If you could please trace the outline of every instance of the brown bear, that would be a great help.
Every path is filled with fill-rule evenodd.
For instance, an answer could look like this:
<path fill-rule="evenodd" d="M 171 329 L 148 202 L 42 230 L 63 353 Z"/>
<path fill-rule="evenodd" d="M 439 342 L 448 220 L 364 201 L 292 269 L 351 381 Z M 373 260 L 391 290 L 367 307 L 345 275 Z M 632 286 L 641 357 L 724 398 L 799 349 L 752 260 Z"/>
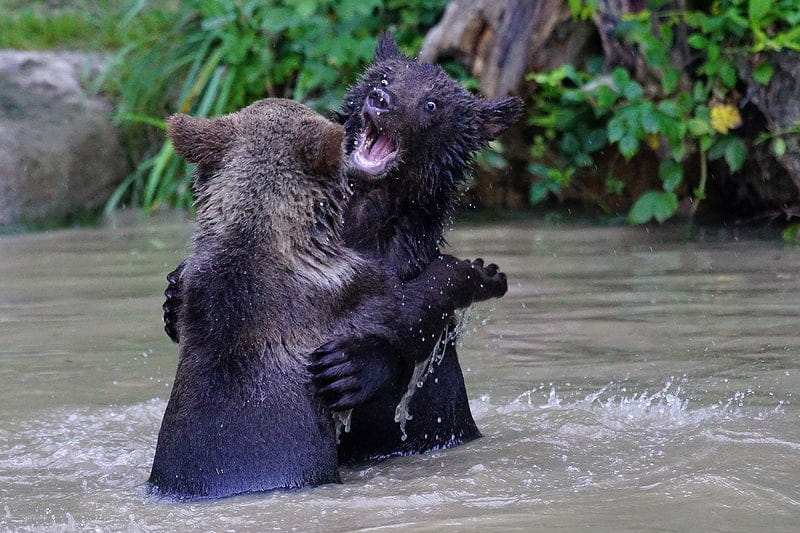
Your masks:
<path fill-rule="evenodd" d="M 392 272 L 403 281 L 417 277 L 439 254 L 439 248 L 444 242 L 445 226 L 455 208 L 475 152 L 505 131 L 521 115 L 522 101 L 515 97 L 487 101 L 467 91 L 437 66 L 419 62 L 402 54 L 390 35 L 381 35 L 373 61 L 358 81 L 348 90 L 338 119 L 346 128 L 345 148 L 351 163 L 348 173 L 354 192 L 344 213 L 343 241 L 347 246 Z M 332 339 L 312 354 L 312 379 L 321 386 L 323 400 L 334 410 L 357 406 L 352 413 L 350 431 L 341 435 L 338 458 L 344 463 L 415 453 L 454 446 L 481 436 L 470 411 L 464 380 L 453 339 L 446 346 L 442 357 L 431 361 L 436 378 L 415 391 L 407 407 L 414 419 L 396 423 L 398 405 L 403 402 L 416 367 L 432 352 L 402 349 L 399 354 L 379 338 L 357 336 Z M 176 310 L 181 306 L 180 278 L 184 263 L 166 277 L 170 284 L 165 292 L 164 315 L 166 333 L 177 343 L 179 334 L 175 327 Z M 353 387 L 353 377 L 362 387 Z M 452 327 L 444 335 L 452 337 Z"/>
<path fill-rule="evenodd" d="M 440 255 L 413 281 L 403 283 L 391 272 L 342 245 L 340 233 L 348 192 L 342 146 L 344 129 L 296 102 L 270 98 L 214 120 L 175 115 L 169 120 L 169 134 L 179 154 L 196 164 L 194 190 L 198 202 L 194 248 L 182 271 L 177 326 L 181 342 L 177 373 L 159 433 L 149 484 L 152 493 L 183 501 L 339 481 L 335 430 L 330 412 L 315 390 L 308 368 L 313 349 L 329 339 L 372 336 L 399 347 L 424 350 L 455 309 L 506 292 L 506 280 L 496 269 Z"/>

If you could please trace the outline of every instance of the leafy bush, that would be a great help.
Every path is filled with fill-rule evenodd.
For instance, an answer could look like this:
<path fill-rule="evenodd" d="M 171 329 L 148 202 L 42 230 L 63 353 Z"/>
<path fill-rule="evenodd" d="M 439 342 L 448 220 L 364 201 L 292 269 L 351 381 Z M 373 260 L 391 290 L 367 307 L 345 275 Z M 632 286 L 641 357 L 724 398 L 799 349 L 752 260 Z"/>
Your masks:
<path fill-rule="evenodd" d="M 122 50 L 108 72 L 108 80 L 119 80 L 117 88 L 121 95 L 118 116 L 132 126 L 139 144 L 146 147 L 154 145 L 152 127 L 164 129 L 164 117 L 176 111 L 199 116 L 212 116 L 230 112 L 266 96 L 291 98 L 304 102 L 321 111 L 338 107 L 345 88 L 371 59 L 377 36 L 383 30 L 391 31 L 406 51 L 416 50 L 427 29 L 438 20 L 447 0 L 187 0 L 170 9 L 161 2 L 137 0 L 123 21 L 123 27 L 137 24 L 139 17 L 156 11 L 165 19 L 168 30 L 141 37 Z M 143 161 L 115 192 L 107 204 L 108 210 L 123 202 L 140 205 L 149 210 L 162 205 L 190 207 L 192 200 L 186 163 L 177 157 L 169 141 L 162 141 L 157 151 L 134 154 L 134 158 Z"/>
<path fill-rule="evenodd" d="M 618 67 L 606 74 L 602 72 L 602 57 L 590 62 L 585 72 L 566 65 L 549 72 L 533 74 L 528 77 L 538 84 L 529 107 L 529 122 L 538 132 L 532 143 L 532 157 L 537 160 L 555 149 L 555 162 L 532 164 L 528 169 L 538 177 L 530 189 L 530 203 L 540 202 L 549 196 L 562 194 L 572 184 L 572 177 L 582 169 L 594 168 L 606 149 L 616 149 L 627 162 L 649 148 L 660 161 L 658 176 L 662 188 L 642 193 L 628 212 L 629 222 L 639 224 L 653 219 L 662 222 L 677 212 L 681 193 L 690 196 L 694 210 L 705 197 L 709 160 L 723 159 L 732 172 L 739 170 L 747 158 L 747 145 L 735 131 L 741 124 L 739 93 L 735 91 L 739 77 L 736 58 L 743 58 L 753 67 L 752 75 L 756 83 L 768 84 L 774 70 L 761 51 L 800 50 L 800 9 L 795 0 L 717 0 L 708 11 L 658 10 L 662 2 L 654 2 L 656 8 L 625 16 L 617 29 L 617 37 L 640 51 L 647 70 L 660 76 L 654 83 L 638 82 L 626 68 Z M 673 56 L 679 27 L 683 23 L 688 34 L 687 43 L 696 58 L 684 67 Z M 787 148 L 782 136 L 797 134 L 798 129 L 776 135 L 762 134 L 758 141 L 770 140 L 775 154 L 780 157 Z M 576 17 L 592 17 L 596 8 L 595 1 L 583 2 L 572 0 L 570 5 Z M 694 153 L 698 162 L 696 186 L 690 191 L 681 185 L 687 181 L 686 166 Z M 606 192 L 619 195 L 629 184 L 610 174 L 605 177 Z"/>

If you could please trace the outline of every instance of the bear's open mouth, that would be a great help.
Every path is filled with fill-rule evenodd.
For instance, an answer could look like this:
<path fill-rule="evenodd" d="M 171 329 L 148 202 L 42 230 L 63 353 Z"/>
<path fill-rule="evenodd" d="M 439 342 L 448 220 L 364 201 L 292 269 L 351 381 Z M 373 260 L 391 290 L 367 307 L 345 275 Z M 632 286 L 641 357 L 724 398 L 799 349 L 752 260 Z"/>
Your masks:
<path fill-rule="evenodd" d="M 368 113 L 363 113 L 362 118 L 364 126 L 359 138 L 357 147 L 352 156 L 353 165 L 358 169 L 372 176 L 378 176 L 386 170 L 388 164 L 394 160 L 398 152 L 396 142 L 379 128 Z"/>

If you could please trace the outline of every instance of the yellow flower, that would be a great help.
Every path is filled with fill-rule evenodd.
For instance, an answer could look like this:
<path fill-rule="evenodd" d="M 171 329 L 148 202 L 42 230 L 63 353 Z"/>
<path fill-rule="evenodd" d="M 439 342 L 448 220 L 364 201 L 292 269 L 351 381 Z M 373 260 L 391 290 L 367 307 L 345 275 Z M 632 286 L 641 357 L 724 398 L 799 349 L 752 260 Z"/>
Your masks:
<path fill-rule="evenodd" d="M 654 151 L 658 149 L 660 145 L 660 139 L 658 135 L 652 134 L 648 134 L 645 139 L 647 145 Z"/>
<path fill-rule="evenodd" d="M 710 120 L 712 128 L 718 132 L 724 134 L 728 133 L 729 129 L 734 129 L 738 127 L 742 124 L 742 118 L 737 108 L 729 104 L 724 104 L 720 105 L 711 106 L 710 115 Z"/>

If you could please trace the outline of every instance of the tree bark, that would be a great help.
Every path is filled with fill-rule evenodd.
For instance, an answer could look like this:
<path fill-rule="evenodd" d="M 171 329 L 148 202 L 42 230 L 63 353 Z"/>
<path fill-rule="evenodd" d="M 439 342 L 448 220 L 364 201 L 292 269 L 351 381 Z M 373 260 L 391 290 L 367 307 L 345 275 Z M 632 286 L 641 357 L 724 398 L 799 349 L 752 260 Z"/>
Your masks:
<path fill-rule="evenodd" d="M 593 33 L 591 25 L 573 21 L 566 2 L 535 2 L 528 0 L 455 0 L 449 4 L 441 21 L 427 34 L 419 55 L 422 61 L 433 62 L 443 57 L 451 57 L 468 67 L 472 75 L 478 79 L 485 97 L 492 98 L 524 93 L 525 75 L 530 72 L 548 70 L 565 63 L 572 63 L 582 57 L 586 45 Z"/>
<path fill-rule="evenodd" d="M 587 46 L 595 34 L 591 23 L 573 21 L 566 2 L 535 2 L 527 0 L 454 0 L 448 6 L 442 19 L 426 36 L 419 55 L 420 61 L 435 62 L 444 58 L 451 58 L 466 66 L 481 85 L 481 92 L 488 98 L 530 94 L 531 82 L 526 81 L 526 74 L 554 69 L 565 63 L 579 64 L 585 59 Z M 529 141 L 524 124 L 519 123 L 503 136 L 504 152 L 511 166 L 507 171 L 482 171 L 477 174 L 475 186 L 469 195 L 470 201 L 482 207 L 497 208 L 522 208 L 527 206 L 530 175 L 524 170 L 528 162 Z"/>

